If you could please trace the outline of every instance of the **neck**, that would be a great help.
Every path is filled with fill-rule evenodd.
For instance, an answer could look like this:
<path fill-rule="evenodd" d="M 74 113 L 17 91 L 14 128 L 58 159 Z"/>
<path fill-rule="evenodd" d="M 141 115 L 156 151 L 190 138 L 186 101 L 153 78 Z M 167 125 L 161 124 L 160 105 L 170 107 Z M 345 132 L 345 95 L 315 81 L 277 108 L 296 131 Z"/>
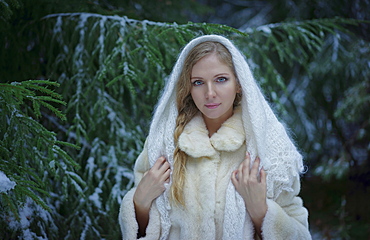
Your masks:
<path fill-rule="evenodd" d="M 209 119 L 204 118 L 205 123 L 209 133 L 209 137 L 211 137 L 214 133 L 218 131 L 218 130 L 221 126 L 223 122 L 224 121 Z"/>
<path fill-rule="evenodd" d="M 214 133 L 218 131 L 222 124 L 229 118 L 233 115 L 233 108 L 230 108 L 228 111 L 221 116 L 216 118 L 209 118 L 203 114 L 202 114 L 204 121 L 209 133 L 209 137 L 211 137 Z"/>

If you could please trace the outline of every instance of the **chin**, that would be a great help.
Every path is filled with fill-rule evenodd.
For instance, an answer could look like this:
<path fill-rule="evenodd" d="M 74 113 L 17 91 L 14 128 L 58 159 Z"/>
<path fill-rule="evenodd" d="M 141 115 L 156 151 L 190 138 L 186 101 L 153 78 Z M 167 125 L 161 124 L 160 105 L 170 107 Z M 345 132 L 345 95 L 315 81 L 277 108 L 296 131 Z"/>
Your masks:
<path fill-rule="evenodd" d="M 209 119 L 216 120 L 220 118 L 223 118 L 221 117 L 225 114 L 212 113 L 214 114 L 207 114 L 203 113 L 203 116 Z"/>

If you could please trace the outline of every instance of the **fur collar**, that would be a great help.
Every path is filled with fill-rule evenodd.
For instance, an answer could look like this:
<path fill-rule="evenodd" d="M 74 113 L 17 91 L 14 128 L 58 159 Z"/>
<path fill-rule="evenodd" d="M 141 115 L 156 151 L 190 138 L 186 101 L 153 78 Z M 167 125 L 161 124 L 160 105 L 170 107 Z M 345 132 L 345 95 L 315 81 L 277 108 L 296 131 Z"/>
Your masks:
<path fill-rule="evenodd" d="M 222 124 L 221 128 L 209 138 L 207 129 L 202 116 L 199 112 L 185 127 L 183 133 L 179 136 L 178 145 L 180 149 L 193 158 L 216 156 L 218 151 L 226 151 L 230 152 L 239 149 L 245 140 L 245 136 L 241 114 L 241 108 L 237 107 L 234 111 L 234 114 Z"/>

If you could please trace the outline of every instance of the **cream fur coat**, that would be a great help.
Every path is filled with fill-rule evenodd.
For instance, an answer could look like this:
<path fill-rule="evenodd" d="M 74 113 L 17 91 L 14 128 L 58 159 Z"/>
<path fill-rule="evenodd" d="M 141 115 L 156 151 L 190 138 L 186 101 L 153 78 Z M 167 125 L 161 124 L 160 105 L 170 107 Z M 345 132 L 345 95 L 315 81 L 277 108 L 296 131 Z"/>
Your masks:
<path fill-rule="evenodd" d="M 234 240 L 233 236 L 225 236 L 225 232 L 233 233 L 233 229 L 224 231 L 225 214 L 226 200 L 226 194 L 232 173 L 244 159 L 248 140 L 243 130 L 242 114 L 240 108 L 235 110 L 234 115 L 226 121 L 218 131 L 210 139 L 202 117 L 200 113 L 188 123 L 179 139 L 179 146 L 189 157 L 187 164 L 186 181 L 184 188 L 186 207 L 171 206 L 169 213 L 171 225 L 167 239 L 182 240 L 200 239 L 205 240 L 227 239 Z M 275 199 L 267 198 L 268 211 L 263 222 L 262 229 L 263 239 L 312 239 L 308 230 L 308 212 L 302 205 L 302 199 L 296 196 L 300 190 L 300 182 L 298 174 L 291 187 L 294 191 L 284 191 Z M 135 187 L 126 194 L 122 201 L 119 216 L 119 220 L 124 240 L 136 239 L 138 227 L 135 217 L 133 198 L 136 187 L 143 175 L 150 167 L 146 143 L 143 151 L 136 161 L 135 168 Z M 156 204 L 152 204 L 149 223 L 146 231 L 147 235 L 144 239 L 159 239 L 161 235 L 161 220 Z M 255 239 L 255 235 L 253 225 L 248 214 L 246 214 L 244 233 L 242 239 Z M 239 208 L 244 208 L 242 213 L 246 207 L 242 203 Z"/>

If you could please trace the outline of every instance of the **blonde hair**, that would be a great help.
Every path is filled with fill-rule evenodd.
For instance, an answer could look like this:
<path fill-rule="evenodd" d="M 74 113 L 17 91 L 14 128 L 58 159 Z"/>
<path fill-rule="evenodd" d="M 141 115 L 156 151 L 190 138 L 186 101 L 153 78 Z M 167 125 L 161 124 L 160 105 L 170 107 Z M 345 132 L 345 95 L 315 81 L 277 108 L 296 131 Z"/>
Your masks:
<path fill-rule="evenodd" d="M 220 43 L 208 41 L 200 44 L 191 49 L 185 60 L 176 88 L 176 99 L 178 112 L 178 116 L 176 120 L 176 125 L 174 133 L 174 141 L 176 147 L 174 153 L 173 174 L 171 190 L 170 190 L 172 202 L 180 204 L 184 206 L 185 205 L 183 193 L 183 188 L 185 180 L 185 175 L 187 155 L 178 146 L 178 140 L 186 125 L 199 111 L 192 99 L 190 92 L 192 86 L 190 81 L 192 68 L 199 60 L 208 55 L 215 54 L 218 56 L 219 60 L 229 66 L 237 79 L 237 77 L 231 55 L 227 48 Z M 234 107 L 240 104 L 241 98 L 241 93 L 237 93 L 234 102 Z"/>

